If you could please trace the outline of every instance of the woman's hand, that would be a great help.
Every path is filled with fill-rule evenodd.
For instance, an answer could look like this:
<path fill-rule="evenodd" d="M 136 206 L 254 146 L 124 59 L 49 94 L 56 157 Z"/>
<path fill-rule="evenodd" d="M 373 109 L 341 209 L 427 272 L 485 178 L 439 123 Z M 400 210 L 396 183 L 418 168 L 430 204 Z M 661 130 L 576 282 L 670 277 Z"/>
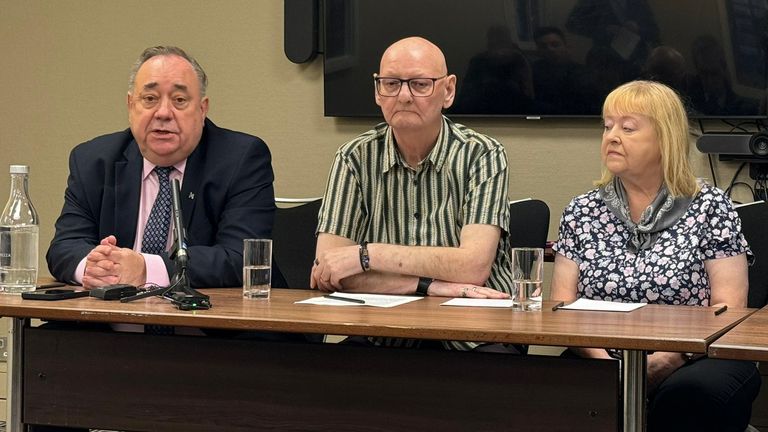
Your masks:
<path fill-rule="evenodd" d="M 647 392 L 651 393 L 655 391 L 663 381 L 667 379 L 671 374 L 685 364 L 685 359 L 681 353 L 669 352 L 657 352 L 647 356 Z"/>

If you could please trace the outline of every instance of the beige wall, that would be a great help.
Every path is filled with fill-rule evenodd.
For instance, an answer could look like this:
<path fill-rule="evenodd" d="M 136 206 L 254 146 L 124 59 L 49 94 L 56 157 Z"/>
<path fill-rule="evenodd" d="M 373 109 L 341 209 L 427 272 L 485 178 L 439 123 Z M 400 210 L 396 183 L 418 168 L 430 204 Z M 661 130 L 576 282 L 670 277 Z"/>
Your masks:
<path fill-rule="evenodd" d="M 67 173 L 67 156 L 72 147 L 95 136 L 128 127 L 125 103 L 128 69 L 135 58 L 147 45 L 174 44 L 183 47 L 197 57 L 210 76 L 211 118 L 221 126 L 262 136 L 272 150 L 278 196 L 321 196 L 334 150 L 342 143 L 370 127 L 373 121 L 324 118 L 322 112 L 322 63 L 320 57 L 308 65 L 291 64 L 283 54 L 283 0 L 172 1 L 34 0 L 0 0 L 0 173 L 13 162 L 31 165 L 31 195 L 41 217 L 41 261 L 53 234 L 53 225 L 62 205 Z M 511 198 L 538 197 L 549 203 L 553 215 L 549 238 L 555 238 L 558 216 L 571 197 L 588 189 L 599 171 L 599 120 L 465 120 L 466 124 L 499 139 L 507 148 L 510 164 Z M 710 177 L 705 158 L 693 151 L 698 175 Z M 7 198 L 7 174 L 0 175 L 0 200 Z M 719 174 L 721 183 L 731 179 L 733 167 L 722 167 Z"/>

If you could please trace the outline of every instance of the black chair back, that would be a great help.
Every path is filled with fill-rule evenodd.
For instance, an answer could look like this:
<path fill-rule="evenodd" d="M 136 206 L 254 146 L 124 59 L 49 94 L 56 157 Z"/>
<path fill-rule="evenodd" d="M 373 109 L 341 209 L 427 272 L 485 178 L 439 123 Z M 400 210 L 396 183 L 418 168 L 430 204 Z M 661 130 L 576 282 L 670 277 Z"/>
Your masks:
<path fill-rule="evenodd" d="M 748 306 L 754 308 L 760 308 L 768 304 L 768 203 L 760 202 L 743 205 L 736 208 L 742 223 L 742 231 L 754 255 L 754 262 L 749 268 L 749 281 Z"/>
<path fill-rule="evenodd" d="M 510 202 L 510 223 L 509 230 L 511 247 L 529 247 L 544 248 L 546 244 L 549 227 L 550 212 L 546 203 L 540 200 L 533 199 Z"/>
<path fill-rule="evenodd" d="M 273 260 L 283 277 L 287 288 L 309 289 L 310 274 L 315 254 L 316 244 L 316 237 L 315 232 L 317 225 L 317 219 L 322 200 L 320 199 L 304 204 L 287 208 L 278 207 L 276 210 L 272 235 L 273 241 Z"/>

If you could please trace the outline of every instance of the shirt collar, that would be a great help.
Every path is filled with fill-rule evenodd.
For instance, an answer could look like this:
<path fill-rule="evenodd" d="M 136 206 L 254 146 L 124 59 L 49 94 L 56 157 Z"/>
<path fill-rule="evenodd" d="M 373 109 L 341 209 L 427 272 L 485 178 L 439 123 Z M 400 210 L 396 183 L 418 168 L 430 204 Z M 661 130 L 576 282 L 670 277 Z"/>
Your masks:
<path fill-rule="evenodd" d="M 150 162 L 144 157 L 143 162 L 142 181 L 146 180 L 147 178 L 153 171 L 157 165 Z M 179 172 L 183 178 L 184 173 L 186 165 L 187 159 L 185 159 L 180 162 L 174 165 L 173 164 L 173 168 Z"/>
<path fill-rule="evenodd" d="M 424 162 L 429 161 L 434 167 L 439 172 L 447 158 L 449 145 L 452 136 L 451 129 L 451 121 L 443 115 L 441 128 L 435 145 L 428 155 Z M 390 170 L 394 165 L 399 164 L 406 168 L 407 165 L 397 150 L 397 148 L 392 130 L 385 122 L 376 127 L 382 126 L 386 127 L 384 138 L 385 155 L 383 159 L 384 173 Z"/>

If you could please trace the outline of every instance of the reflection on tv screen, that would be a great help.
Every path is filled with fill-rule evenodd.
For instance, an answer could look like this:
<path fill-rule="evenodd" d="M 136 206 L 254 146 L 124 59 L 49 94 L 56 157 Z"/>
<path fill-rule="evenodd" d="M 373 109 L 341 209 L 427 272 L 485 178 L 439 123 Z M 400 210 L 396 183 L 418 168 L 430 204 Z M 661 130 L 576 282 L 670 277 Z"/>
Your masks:
<path fill-rule="evenodd" d="M 604 97 L 616 86 L 635 79 L 648 79 L 662 82 L 679 91 L 693 118 L 766 118 L 766 66 L 768 62 L 768 0 L 675 0 L 473 0 L 389 0 L 382 2 L 359 0 L 325 0 L 325 115 L 330 116 L 380 116 L 380 111 L 374 103 L 372 73 L 377 72 L 381 53 L 393 42 L 407 36 L 422 36 L 437 44 L 445 53 L 450 73 L 457 75 L 457 95 L 448 114 L 456 116 L 565 116 L 570 117 L 599 116 Z"/>

